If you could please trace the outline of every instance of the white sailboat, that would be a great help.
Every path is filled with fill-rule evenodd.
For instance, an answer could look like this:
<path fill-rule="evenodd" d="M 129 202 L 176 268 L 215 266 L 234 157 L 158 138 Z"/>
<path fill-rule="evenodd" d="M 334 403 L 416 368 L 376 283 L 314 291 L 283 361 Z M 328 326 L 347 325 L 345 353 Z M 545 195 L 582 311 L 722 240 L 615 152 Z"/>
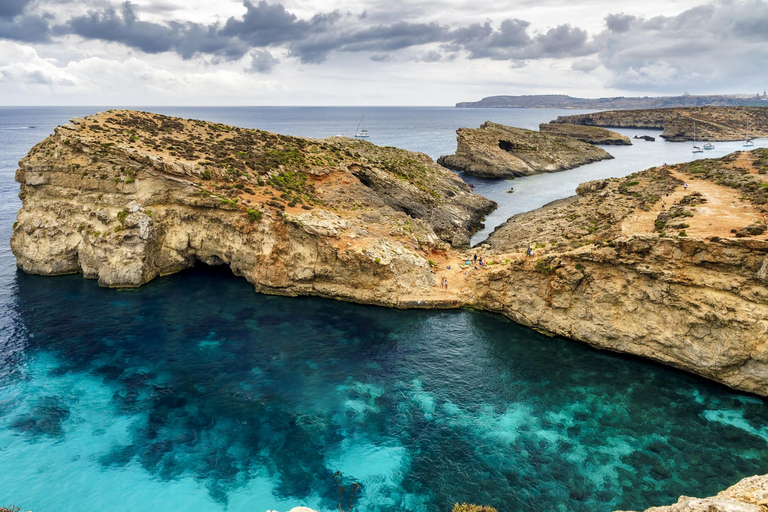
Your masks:
<path fill-rule="evenodd" d="M 703 153 L 704 150 L 700 147 L 696 145 L 696 127 L 695 122 L 694 120 L 693 127 L 693 142 L 692 153 Z"/>
<path fill-rule="evenodd" d="M 356 130 L 355 135 L 356 138 L 367 138 L 370 136 L 368 130 L 363 128 L 362 127 L 364 116 L 362 116 L 360 121 Z"/>
<path fill-rule="evenodd" d="M 747 124 L 745 134 L 745 141 L 743 145 L 743 147 L 750 147 L 754 146 L 754 142 L 753 141 L 749 136 L 749 121 L 747 121 Z"/>

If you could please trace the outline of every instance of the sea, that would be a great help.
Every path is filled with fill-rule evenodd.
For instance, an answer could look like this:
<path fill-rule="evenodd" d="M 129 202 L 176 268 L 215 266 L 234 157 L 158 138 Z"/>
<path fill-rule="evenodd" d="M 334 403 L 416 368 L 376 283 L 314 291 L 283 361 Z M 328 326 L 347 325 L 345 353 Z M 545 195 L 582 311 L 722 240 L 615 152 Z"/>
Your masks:
<path fill-rule="evenodd" d="M 561 337 L 549 337 L 496 316 L 471 310 L 403 311 L 316 298 L 291 298 L 262 295 L 226 268 L 199 266 L 131 290 L 104 289 L 80 276 L 40 277 L 18 272 L 8 242 L 20 202 L 13 172 L 28 150 L 69 119 L 116 107 L 1 107 L 0 112 L 0 506 L 16 505 L 33 512 L 171 510 L 194 512 L 283 512 L 300 505 L 320 511 L 445 512 L 462 502 L 490 505 L 502 512 L 639 510 L 676 501 L 680 495 L 710 496 L 747 476 L 768 472 L 768 408 L 764 400 L 652 362 L 601 351 Z M 316 138 L 353 133 L 361 121 L 372 143 L 423 152 L 434 158 L 455 151 L 457 127 L 476 127 L 486 120 L 526 128 L 578 111 L 530 109 L 236 107 L 145 107 L 141 110 Z M 694 156 L 690 143 L 669 143 L 657 138 L 654 143 L 636 139 L 633 146 L 606 147 L 616 158 L 568 171 L 506 181 L 462 177 L 500 205 L 472 241 L 478 244 L 506 218 L 573 194 L 579 182 L 627 174 L 657 165 L 723 155 L 742 148 L 740 142 L 716 143 L 716 149 Z M 658 130 L 616 130 L 628 135 L 660 135 Z M 768 147 L 768 139 L 756 140 L 756 147 Z"/>

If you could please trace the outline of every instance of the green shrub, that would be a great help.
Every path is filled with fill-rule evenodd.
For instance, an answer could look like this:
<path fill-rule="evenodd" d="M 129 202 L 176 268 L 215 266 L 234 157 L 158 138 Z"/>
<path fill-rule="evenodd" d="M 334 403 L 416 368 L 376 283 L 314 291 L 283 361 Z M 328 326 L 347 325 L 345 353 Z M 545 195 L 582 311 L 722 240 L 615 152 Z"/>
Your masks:
<path fill-rule="evenodd" d="M 578 270 L 580 271 L 585 269 L 585 266 L 579 263 L 578 262 L 575 266 L 576 270 Z"/>
<path fill-rule="evenodd" d="M 125 209 L 124 209 L 117 213 L 117 218 L 120 224 L 122 225 L 129 214 L 129 212 Z"/>
<path fill-rule="evenodd" d="M 254 209 L 247 209 L 247 214 L 249 222 L 253 223 L 254 222 L 259 222 L 261 219 L 262 215 L 261 211 Z"/>
<path fill-rule="evenodd" d="M 211 178 L 211 171 L 207 168 L 203 170 L 201 174 L 203 179 L 208 180 L 212 179 Z"/>

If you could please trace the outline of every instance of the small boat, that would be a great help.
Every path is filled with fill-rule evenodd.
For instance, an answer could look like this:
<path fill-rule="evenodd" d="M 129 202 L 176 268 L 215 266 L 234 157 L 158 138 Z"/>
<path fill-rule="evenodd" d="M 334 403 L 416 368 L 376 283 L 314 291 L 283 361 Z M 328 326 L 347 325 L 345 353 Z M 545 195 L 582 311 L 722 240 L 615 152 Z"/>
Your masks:
<path fill-rule="evenodd" d="M 749 129 L 749 121 L 747 121 L 747 123 L 745 133 L 745 141 L 743 145 L 743 147 L 753 147 L 754 143 L 752 139 L 750 138 L 748 133 Z"/>
<path fill-rule="evenodd" d="M 693 142 L 692 153 L 703 153 L 703 151 L 700 146 L 696 146 L 696 127 L 695 122 L 694 120 L 693 127 Z"/>
<path fill-rule="evenodd" d="M 715 147 L 712 143 L 708 142 L 703 145 L 703 149 L 706 150 L 711 150 L 715 149 Z"/>
<path fill-rule="evenodd" d="M 370 136 L 368 130 L 363 128 L 362 129 L 363 117 L 361 117 L 361 119 L 356 130 L 355 135 L 356 138 L 367 138 Z"/>

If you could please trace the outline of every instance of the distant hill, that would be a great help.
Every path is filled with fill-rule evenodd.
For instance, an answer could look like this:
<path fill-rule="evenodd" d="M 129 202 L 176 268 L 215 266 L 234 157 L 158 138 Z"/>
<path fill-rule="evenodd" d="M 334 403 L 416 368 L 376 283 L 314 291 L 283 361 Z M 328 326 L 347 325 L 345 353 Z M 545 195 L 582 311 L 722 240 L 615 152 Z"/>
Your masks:
<path fill-rule="evenodd" d="M 456 104 L 456 108 L 551 108 L 574 109 L 595 109 L 599 110 L 616 109 L 650 109 L 674 107 L 715 106 L 768 106 L 768 96 L 765 92 L 761 95 L 691 95 L 656 97 L 638 97 L 588 98 L 577 98 L 564 95 L 490 96 L 476 102 L 461 102 Z"/>

